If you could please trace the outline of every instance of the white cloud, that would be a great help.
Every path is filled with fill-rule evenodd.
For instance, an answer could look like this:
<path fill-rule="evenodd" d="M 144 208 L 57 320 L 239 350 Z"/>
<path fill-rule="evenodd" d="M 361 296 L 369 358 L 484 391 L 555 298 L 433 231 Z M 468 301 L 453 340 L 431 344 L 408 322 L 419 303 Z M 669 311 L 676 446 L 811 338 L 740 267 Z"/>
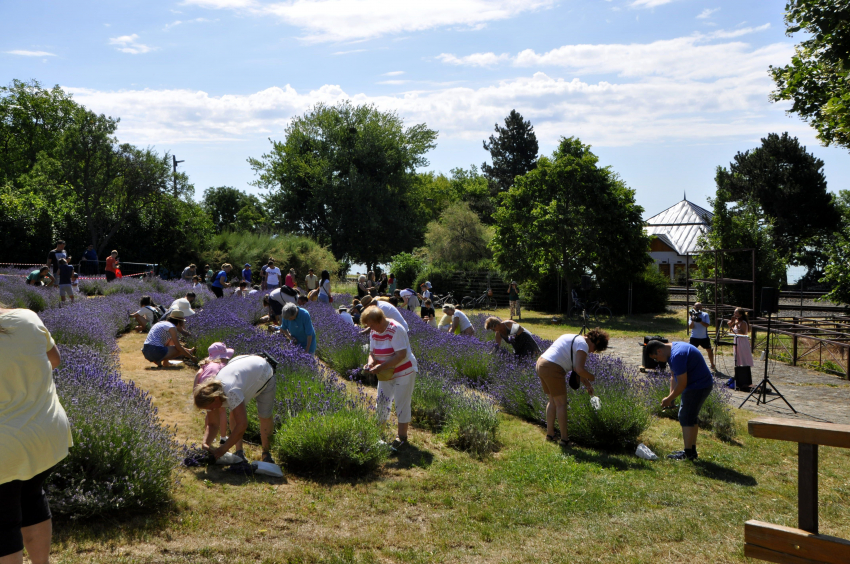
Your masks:
<path fill-rule="evenodd" d="M 229 9 L 241 13 L 264 17 L 273 16 L 302 30 L 305 35 L 301 38 L 308 42 L 345 41 L 374 38 L 386 35 L 421 31 L 441 27 L 459 27 L 465 29 L 479 29 L 490 22 L 507 19 L 525 12 L 553 6 L 556 0 L 412 0 L 398 1 L 376 0 L 291 0 L 262 3 L 256 0 L 185 0 L 185 3 L 213 9 Z"/>
<path fill-rule="evenodd" d="M 594 75 L 616 75 L 622 77 L 643 77 L 660 76 L 682 80 L 702 80 L 727 76 L 733 76 L 765 69 L 770 65 L 790 57 L 791 46 L 786 44 L 774 44 L 755 49 L 743 42 L 709 43 L 712 39 L 738 36 L 766 29 L 770 24 L 756 28 L 746 28 L 729 32 L 720 31 L 707 35 L 700 34 L 643 44 L 599 44 L 567 45 L 542 53 L 527 49 L 512 57 L 506 54 L 478 53 L 460 57 L 443 53 L 437 58 L 448 64 L 473 66 L 492 66 L 500 62 L 509 63 L 517 67 L 558 67 L 568 69 L 579 76 Z"/>
<path fill-rule="evenodd" d="M 405 74 L 405 71 L 389 71 L 391 72 L 383 73 L 382 76 L 399 76 Z"/>
<path fill-rule="evenodd" d="M 405 84 L 411 82 L 410 80 L 384 80 L 386 81 L 381 81 L 377 82 L 377 84 L 388 85 L 398 85 Z"/>
<path fill-rule="evenodd" d="M 636 8 L 652 8 L 670 3 L 676 0 L 635 0 L 629 5 Z"/>
<path fill-rule="evenodd" d="M 332 55 L 337 55 L 335 56 L 357 53 L 365 52 L 367 50 L 365 49 L 356 49 L 352 50 L 349 50 L 333 52 Z"/>
<path fill-rule="evenodd" d="M 542 72 L 499 81 L 477 88 L 455 85 L 408 90 L 395 95 L 347 92 L 341 86 L 328 84 L 314 90 L 298 92 L 290 86 L 274 87 L 251 94 L 213 96 L 200 90 L 146 90 L 100 91 L 70 87 L 66 89 L 80 102 L 96 112 L 120 117 L 119 139 L 141 145 L 185 142 L 238 141 L 281 137 L 292 116 L 299 115 L 318 102 L 332 104 L 347 99 L 356 104 L 372 103 L 383 110 L 397 111 L 410 124 L 423 122 L 440 131 L 440 138 L 479 140 L 488 136 L 493 124 L 514 108 L 531 120 L 542 143 L 553 144 L 561 135 L 577 135 L 593 145 L 616 146 L 685 141 L 703 143 L 736 138 L 755 138 L 774 128 L 794 129 L 782 112 L 786 107 L 768 102 L 768 93 L 775 87 L 760 62 L 735 71 L 697 79 L 653 74 L 619 79 L 619 83 L 558 77 Z M 794 51 L 792 45 L 759 54 L 760 60 L 781 63 Z"/>
<path fill-rule="evenodd" d="M 37 57 L 52 56 L 57 56 L 53 53 L 42 51 L 16 50 L 12 50 L 10 51 L 6 51 L 5 53 L 14 55 L 23 56 Z"/>
<path fill-rule="evenodd" d="M 478 53 L 466 56 L 458 57 L 452 54 L 444 53 L 440 54 L 437 58 L 445 63 L 456 65 L 490 67 L 509 60 L 510 56 L 506 53 L 499 55 L 489 52 L 487 53 Z"/>
<path fill-rule="evenodd" d="M 695 18 L 700 19 L 705 19 L 709 18 L 712 14 L 720 10 L 720 8 L 718 8 L 710 9 L 706 8 Z"/>
<path fill-rule="evenodd" d="M 733 38 L 738 37 L 752 33 L 766 30 L 770 28 L 770 23 L 767 23 L 760 26 L 754 27 L 740 28 L 732 31 L 720 30 L 712 33 L 709 37 L 716 38 Z"/>
<path fill-rule="evenodd" d="M 109 38 L 109 45 L 116 45 L 117 50 L 123 52 L 133 54 L 142 54 L 152 51 L 154 48 L 140 43 L 138 42 L 139 36 L 135 34 Z"/>
<path fill-rule="evenodd" d="M 167 31 L 172 28 L 181 25 L 185 24 L 200 23 L 207 23 L 213 21 L 202 17 L 189 20 L 177 20 L 164 26 L 164 31 Z"/>

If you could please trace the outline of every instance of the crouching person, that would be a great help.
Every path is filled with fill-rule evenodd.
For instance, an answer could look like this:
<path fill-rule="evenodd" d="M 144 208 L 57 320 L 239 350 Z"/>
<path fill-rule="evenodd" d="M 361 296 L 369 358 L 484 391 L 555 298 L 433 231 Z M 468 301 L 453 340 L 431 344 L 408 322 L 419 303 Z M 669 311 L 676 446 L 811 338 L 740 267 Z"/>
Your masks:
<path fill-rule="evenodd" d="M 696 447 L 698 431 L 698 415 L 703 404 L 711 393 L 714 383 L 712 375 L 702 355 L 695 346 L 681 341 L 667 344 L 652 339 L 646 346 L 648 356 L 656 361 L 669 363 L 671 374 L 669 395 L 662 400 L 662 408 L 669 408 L 677 396 L 682 396 L 678 416 L 683 434 L 684 450 L 671 453 L 668 458 L 676 460 L 694 460 L 698 458 Z"/>
<path fill-rule="evenodd" d="M 410 346 L 407 332 L 397 321 L 387 318 L 382 310 L 374 306 L 369 306 L 362 315 L 361 320 L 370 330 L 370 351 L 368 364 L 363 369 L 376 375 L 378 380 L 378 391 L 377 414 L 382 423 L 387 420 L 393 401 L 398 422 L 398 435 L 392 444 L 393 450 L 398 450 L 408 445 L 408 429 L 411 418 L 411 402 L 418 366 Z"/>
<path fill-rule="evenodd" d="M 246 460 L 243 447 L 243 436 L 248 427 L 248 421 L 246 405 L 252 399 L 256 400 L 260 424 L 262 450 L 262 461 L 274 463 L 270 453 L 270 437 L 273 427 L 273 409 L 276 390 L 276 380 L 273 367 L 265 358 L 255 355 L 241 355 L 230 360 L 214 377 L 199 384 L 194 390 L 193 394 L 195 407 L 207 411 L 203 447 L 218 459 L 235 446 L 235 454 Z M 215 439 L 219 432 L 220 418 L 220 411 L 226 408 L 230 410 L 230 435 L 220 447 L 214 449 Z"/>

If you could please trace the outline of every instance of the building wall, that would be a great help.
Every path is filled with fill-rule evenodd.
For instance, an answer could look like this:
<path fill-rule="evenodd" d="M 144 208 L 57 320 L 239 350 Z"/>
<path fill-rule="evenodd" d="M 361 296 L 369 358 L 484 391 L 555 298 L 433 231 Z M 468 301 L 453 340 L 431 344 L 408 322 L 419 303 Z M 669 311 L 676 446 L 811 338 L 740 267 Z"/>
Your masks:
<path fill-rule="evenodd" d="M 659 251 L 655 252 L 650 252 L 650 257 L 654 260 L 656 267 L 663 271 L 666 269 L 660 265 L 669 264 L 670 279 L 672 283 L 675 283 L 678 276 L 676 272 L 684 272 L 686 264 L 686 257 L 680 255 L 675 252 L 669 251 Z M 692 258 L 687 260 L 687 262 L 692 270 L 696 267 Z M 694 276 L 693 271 L 691 276 Z"/>

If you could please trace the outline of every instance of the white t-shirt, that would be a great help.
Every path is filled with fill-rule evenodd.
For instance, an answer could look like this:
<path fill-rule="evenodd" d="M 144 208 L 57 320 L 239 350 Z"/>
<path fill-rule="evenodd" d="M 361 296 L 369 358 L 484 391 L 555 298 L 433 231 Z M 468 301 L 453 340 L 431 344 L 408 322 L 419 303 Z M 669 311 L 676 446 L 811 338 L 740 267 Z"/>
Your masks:
<path fill-rule="evenodd" d="M 541 357 L 549 361 L 560 365 L 566 372 L 570 372 L 573 368 L 570 351 L 572 346 L 572 355 L 574 360 L 577 351 L 583 351 L 587 354 L 589 354 L 587 342 L 583 336 L 566 334 L 559 337 L 547 350 L 542 353 Z"/>
<path fill-rule="evenodd" d="M 308 290 L 313 290 L 318 288 L 319 278 L 314 274 L 312 275 L 308 274 L 305 278 L 306 285 Z"/>
<path fill-rule="evenodd" d="M 261 390 L 273 375 L 272 368 L 266 360 L 258 356 L 252 355 L 241 355 L 232 359 L 218 373 L 216 377 L 222 384 L 226 396 L 225 407 L 233 409 L 242 403 L 246 403 L 257 396 Z"/>
<path fill-rule="evenodd" d="M 373 357 L 378 363 L 385 360 L 397 351 L 405 350 L 405 357 L 393 370 L 391 381 L 417 372 L 418 368 L 417 362 L 412 352 L 407 333 L 402 326 L 392 319 L 388 319 L 388 326 L 385 332 L 379 333 L 375 331 L 370 331 L 370 351 Z"/>
<path fill-rule="evenodd" d="M 693 327 L 691 331 L 691 338 L 703 339 L 708 338 L 708 328 L 704 326 L 697 322 L 694 322 Z M 710 323 L 710 315 L 706 312 L 698 312 L 700 315 L 700 317 L 704 323 Z"/>
<path fill-rule="evenodd" d="M 267 284 L 277 285 L 280 281 L 281 270 L 276 267 L 272 268 L 268 268 L 265 270 L 267 277 L 267 281 L 266 279 Z"/>
<path fill-rule="evenodd" d="M 347 322 L 353 325 L 354 323 L 353 319 L 351 315 L 351 314 L 346 311 L 342 312 L 339 313 L 340 317 Z"/>
<path fill-rule="evenodd" d="M 467 316 L 463 312 L 459 310 L 455 310 L 453 317 L 454 318 L 458 319 L 459 326 L 459 330 L 462 332 L 468 328 L 472 326 L 470 321 Z"/>
<path fill-rule="evenodd" d="M 431 299 L 433 294 L 432 293 L 430 290 L 426 289 L 421 294 L 424 300 L 425 299 Z"/>
<path fill-rule="evenodd" d="M 390 303 L 382 300 L 375 300 L 369 305 L 374 305 L 383 311 L 384 316 L 397 322 L 409 333 L 409 327 L 398 309 Z"/>
<path fill-rule="evenodd" d="M 281 304 L 292 303 L 297 303 L 297 297 L 290 295 L 284 292 L 282 292 L 280 288 L 279 288 L 272 291 L 269 295 L 270 300 L 274 300 Z"/>
<path fill-rule="evenodd" d="M 145 318 L 148 324 L 152 324 L 154 319 L 154 313 L 149 307 L 145 306 L 139 309 L 135 314 L 140 315 Z"/>
<path fill-rule="evenodd" d="M 325 295 L 330 296 L 330 288 L 331 288 L 329 279 L 327 279 L 321 284 L 320 293 L 324 293 Z"/>

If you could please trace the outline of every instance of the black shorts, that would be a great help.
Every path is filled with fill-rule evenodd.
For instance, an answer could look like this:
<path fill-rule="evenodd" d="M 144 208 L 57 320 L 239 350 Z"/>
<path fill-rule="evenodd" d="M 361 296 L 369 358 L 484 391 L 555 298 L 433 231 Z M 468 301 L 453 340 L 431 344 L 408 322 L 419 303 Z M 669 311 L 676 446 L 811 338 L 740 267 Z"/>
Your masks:
<path fill-rule="evenodd" d="M 705 338 L 695 338 L 691 337 L 689 341 L 690 344 L 696 347 L 701 347 L 707 350 L 711 350 L 712 348 L 711 343 L 711 339 L 707 337 Z"/>
<path fill-rule="evenodd" d="M 108 282 L 110 282 L 116 279 L 116 274 L 112 271 L 105 271 L 105 275 L 107 283 Z"/>
<path fill-rule="evenodd" d="M 53 469 L 53 467 L 27 480 L 16 480 L 0 484 L 0 557 L 16 553 L 24 549 L 21 528 L 38 524 L 48 520 L 52 517 L 46 495 L 42 485 Z"/>
<path fill-rule="evenodd" d="M 526 332 L 523 332 L 515 337 L 512 344 L 516 356 L 527 356 L 535 354 L 539 352 L 539 348 L 536 342 L 530 334 Z"/>
<path fill-rule="evenodd" d="M 209 287 L 213 293 L 219 298 L 223 298 L 223 288 L 214 286 Z"/>
<path fill-rule="evenodd" d="M 283 304 L 276 300 L 270 298 L 269 303 L 273 312 L 276 317 L 281 317 L 283 308 Z"/>

